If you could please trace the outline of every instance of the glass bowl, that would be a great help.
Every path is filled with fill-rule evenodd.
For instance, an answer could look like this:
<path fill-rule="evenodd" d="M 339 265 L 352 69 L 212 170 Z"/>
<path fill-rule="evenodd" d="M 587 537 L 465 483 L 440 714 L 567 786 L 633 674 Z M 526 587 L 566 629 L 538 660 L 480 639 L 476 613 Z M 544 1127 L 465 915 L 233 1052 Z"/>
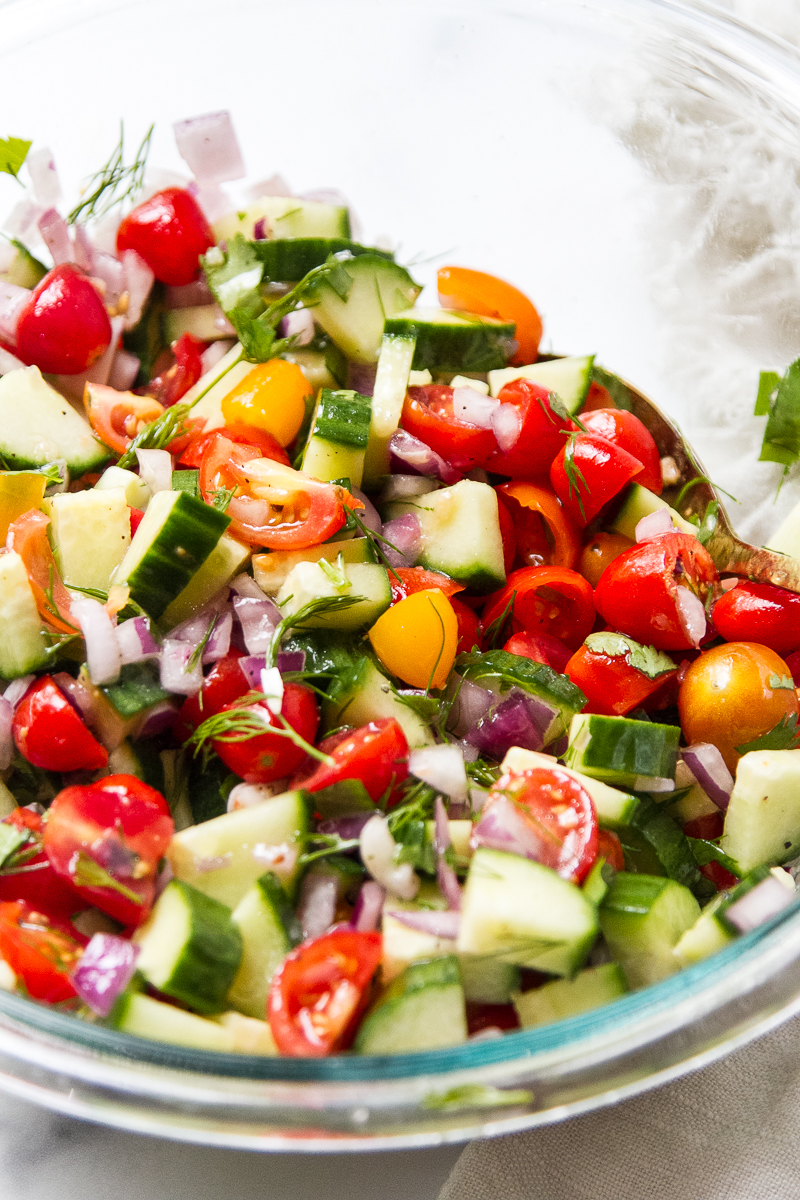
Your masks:
<path fill-rule="evenodd" d="M 492 271 L 524 287 L 544 312 L 547 350 L 596 354 L 604 366 L 631 380 L 683 426 L 719 482 L 742 499 L 738 531 L 760 542 L 798 493 L 791 478 L 774 508 L 775 467 L 756 463 L 761 428 L 750 414 L 759 369 L 784 365 L 800 351 L 800 269 L 793 244 L 800 78 L 795 52 L 706 6 L 662 0 L 504 0 L 338 0 L 227 0 L 9 0 L 1 6 L 5 132 L 52 146 L 69 196 L 112 148 L 123 116 L 131 147 L 155 119 L 152 163 L 180 170 L 169 127 L 174 119 L 223 107 L 231 109 L 253 180 L 280 172 L 298 192 L 322 186 L 344 189 L 360 216 L 366 240 L 388 233 L 424 283 L 444 260 Z M 441 1051 L 399 1056 L 296 1060 L 211 1054 L 129 1037 L 0 992 L 0 1087 L 24 1097 L 91 1120 L 190 1141 L 251 1148 L 318 1151 L 430 1145 L 528 1128 L 614 1101 L 708 1062 L 795 1012 L 800 994 L 800 912 L 791 910 L 704 963 L 600 1010 L 549 1026 Z M 0 212 L 20 197 L 14 180 L 0 176 Z"/>

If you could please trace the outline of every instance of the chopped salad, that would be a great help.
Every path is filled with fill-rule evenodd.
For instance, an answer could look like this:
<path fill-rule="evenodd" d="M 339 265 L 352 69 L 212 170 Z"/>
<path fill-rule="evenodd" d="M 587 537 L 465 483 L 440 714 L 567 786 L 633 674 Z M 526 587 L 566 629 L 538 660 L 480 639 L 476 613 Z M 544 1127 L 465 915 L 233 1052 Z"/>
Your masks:
<path fill-rule="evenodd" d="M 295 1056 L 411 1053 L 539 1025 L 598 1007 L 703 959 L 793 904 L 800 836 L 799 595 L 720 574 L 706 546 L 713 512 L 696 524 L 681 516 L 677 468 L 631 410 L 625 385 L 586 356 L 539 356 L 543 325 L 532 301 L 505 280 L 454 264 L 438 270 L 439 306 L 417 305 L 420 287 L 390 249 L 355 241 L 348 206 L 336 193 L 296 196 L 276 177 L 237 209 L 221 186 L 245 174 L 229 115 L 220 112 L 176 125 L 177 144 L 194 177 L 183 186 L 144 186 L 149 134 L 129 167 L 121 144 L 66 217 L 50 153 L 8 138 L 3 168 L 16 175 L 27 156 L 32 189 L 0 254 L 0 946 L 0 985 L 136 1036 L 216 1051 Z"/>

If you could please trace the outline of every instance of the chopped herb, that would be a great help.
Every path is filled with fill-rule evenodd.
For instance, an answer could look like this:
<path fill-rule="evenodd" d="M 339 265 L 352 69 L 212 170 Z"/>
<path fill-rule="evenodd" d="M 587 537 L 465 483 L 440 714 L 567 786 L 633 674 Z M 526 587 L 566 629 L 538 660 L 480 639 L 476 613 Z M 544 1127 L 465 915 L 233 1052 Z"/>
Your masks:
<path fill-rule="evenodd" d="M 732 501 L 737 504 L 741 503 L 737 498 L 713 482 L 708 476 L 702 475 L 697 475 L 685 483 L 674 502 L 673 507 L 679 509 L 681 503 L 690 490 L 699 484 L 704 483 L 725 495 Z"/>
<path fill-rule="evenodd" d="M 796 359 L 781 377 L 773 394 L 769 396 L 769 412 L 759 461 L 772 461 L 784 465 L 784 476 L 790 467 L 800 456 L 800 359 Z M 762 408 L 763 396 L 759 387 Z"/>
<path fill-rule="evenodd" d="M 201 258 L 209 288 L 226 315 L 235 310 L 252 317 L 263 311 L 265 306 L 259 287 L 263 276 L 263 265 L 251 242 L 247 241 L 240 233 L 227 243 L 227 250 L 220 261 L 216 261 L 218 255 L 211 252 Z"/>
<path fill-rule="evenodd" d="M 140 906 L 143 902 L 142 897 L 136 892 L 117 880 L 98 863 L 80 849 L 73 870 L 73 877 L 76 887 L 92 887 L 107 888 L 117 892 L 132 902 Z"/>
<path fill-rule="evenodd" d="M 502 613 L 487 627 L 483 638 L 492 650 L 496 649 L 498 641 L 506 641 L 505 633 L 507 624 L 513 617 L 514 610 L 517 594 L 516 590 L 514 590 Z"/>
<path fill-rule="evenodd" d="M 142 429 L 132 441 L 126 452 L 119 458 L 117 466 L 128 469 L 136 463 L 136 449 L 164 449 L 185 430 L 183 423 L 190 410 L 190 404 L 182 403 L 172 406 Z"/>
<path fill-rule="evenodd" d="M 190 657 L 184 670 L 184 673 L 191 673 L 200 661 L 210 638 L 217 621 L 217 614 L 213 614 L 202 638 Z"/>
<path fill-rule="evenodd" d="M 764 416 L 769 415 L 781 377 L 777 372 L 769 371 L 761 371 L 759 378 L 759 384 L 754 411 L 754 416 Z"/>
<path fill-rule="evenodd" d="M 768 685 L 772 690 L 795 690 L 795 684 L 792 676 L 781 676 L 774 674 L 769 676 Z"/>
<path fill-rule="evenodd" d="M 221 487 L 213 490 L 210 494 L 212 498 L 212 507 L 223 513 L 226 512 L 229 505 L 235 493 L 236 488 L 229 488 Z"/>
<path fill-rule="evenodd" d="M 19 828 L 11 824 L 0 822 L 0 867 L 5 867 L 20 848 L 30 841 L 30 831 L 26 828 Z"/>
<path fill-rule="evenodd" d="M 699 523 L 696 536 L 701 545 L 705 546 L 711 539 L 717 530 L 719 513 L 719 503 L 715 500 L 711 500 L 708 504 L 702 519 Z"/>
<path fill-rule="evenodd" d="M 205 720 L 185 743 L 187 747 L 193 744 L 195 757 L 213 740 L 224 742 L 243 742 L 267 733 L 289 740 L 307 754 L 326 765 L 332 765 L 334 759 L 306 741 L 289 723 L 281 713 L 264 715 L 253 710 L 253 706 L 266 703 L 272 698 L 261 692 L 250 692 L 238 699 L 233 707 L 213 715 Z M 279 723 L 280 727 L 275 726 L 273 719 Z"/>
<path fill-rule="evenodd" d="M 651 680 L 676 670 L 675 663 L 666 655 L 652 646 L 644 646 L 626 635 L 613 632 L 599 632 L 588 635 L 584 644 L 592 652 L 605 654 L 610 657 L 624 657 L 629 665 Z"/>
<path fill-rule="evenodd" d="M 0 172 L 9 174 L 19 182 L 18 173 L 26 158 L 32 142 L 14 137 L 4 139 L 0 138 Z"/>
<path fill-rule="evenodd" d="M 69 591 L 77 591 L 92 598 L 104 603 L 108 600 L 108 593 L 98 589 L 70 584 Z"/>
<path fill-rule="evenodd" d="M 333 834 L 329 835 L 318 833 L 309 835 L 309 841 L 322 844 L 320 849 L 301 854 L 298 859 L 298 865 L 303 866 L 323 858 L 357 848 L 360 844 L 359 839 L 342 839 L 339 835 Z"/>
<path fill-rule="evenodd" d="M 141 191 L 154 125 L 150 126 L 137 151 L 133 164 L 124 165 L 124 127 L 121 121 L 119 140 L 106 164 L 90 178 L 84 190 L 84 197 L 68 215 L 67 220 L 69 224 L 82 220 L 101 217 L 123 201 Z"/>
<path fill-rule="evenodd" d="M 293 614 L 283 618 L 275 629 L 266 657 L 267 667 L 274 666 L 283 639 L 292 629 L 302 629 L 310 619 L 341 612 L 365 601 L 363 596 L 337 595 L 319 597 L 308 602 Z M 292 597 L 287 597 L 286 603 Z"/>
<path fill-rule="evenodd" d="M 753 751 L 793 749 L 800 747 L 800 734 L 797 729 L 798 721 L 797 714 L 792 714 L 783 717 L 774 728 L 764 735 L 752 741 L 736 747 L 738 754 L 745 754 Z"/>
<path fill-rule="evenodd" d="M 589 487 L 581 470 L 575 461 L 574 453 L 577 434 L 572 433 L 569 437 L 566 444 L 564 462 L 564 469 L 567 477 L 569 496 L 574 496 L 580 508 L 581 516 L 585 518 L 584 504 L 580 494 L 581 486 L 588 495 Z"/>
<path fill-rule="evenodd" d="M 716 843 L 691 837 L 686 837 L 695 860 L 699 866 L 703 866 L 715 860 L 732 874 L 739 878 L 743 875 L 738 863 L 723 852 Z"/>

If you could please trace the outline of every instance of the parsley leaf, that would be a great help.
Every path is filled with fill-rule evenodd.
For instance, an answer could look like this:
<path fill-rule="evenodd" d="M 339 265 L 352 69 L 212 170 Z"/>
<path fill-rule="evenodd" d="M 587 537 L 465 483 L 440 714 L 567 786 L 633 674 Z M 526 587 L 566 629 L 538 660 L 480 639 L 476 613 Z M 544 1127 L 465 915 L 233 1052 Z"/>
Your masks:
<path fill-rule="evenodd" d="M 736 747 L 737 752 L 741 754 L 762 750 L 773 750 L 794 749 L 800 747 L 800 734 L 797 729 L 798 721 L 797 714 L 791 714 L 783 717 L 774 728 L 764 735 L 752 741 Z"/>
<path fill-rule="evenodd" d="M 228 244 L 225 254 L 216 246 L 201 258 L 208 285 L 218 303 L 227 315 L 237 309 L 252 317 L 262 312 L 265 306 L 259 288 L 263 275 L 264 267 L 252 243 L 247 241 L 241 234 L 236 234 Z"/>
<path fill-rule="evenodd" d="M 243 358 L 249 362 L 262 363 L 276 357 L 276 340 L 274 328 L 249 314 L 246 309 L 236 307 L 227 313 L 228 318 L 235 329 L 243 350 Z"/>
<path fill-rule="evenodd" d="M 25 161 L 32 142 L 20 138 L 10 137 L 6 139 L 0 138 L 0 172 L 6 173 L 18 180 L 18 172 Z"/>
<path fill-rule="evenodd" d="M 795 684 L 792 675 L 778 675 L 774 674 L 769 676 L 768 685 L 772 690 L 795 690 Z"/>
<path fill-rule="evenodd" d="M 610 657 L 625 657 L 628 664 L 651 680 L 676 670 L 675 663 L 665 654 L 659 651 L 655 647 L 642 645 L 626 635 L 614 632 L 589 633 L 584 643 L 591 652 L 604 654 Z"/>
<path fill-rule="evenodd" d="M 768 397 L 769 413 L 759 460 L 778 462 L 784 466 L 784 473 L 800 456 L 800 357 L 788 367 L 779 381 L 773 394 Z M 764 407 L 764 398 L 760 387 L 758 404 Z"/>

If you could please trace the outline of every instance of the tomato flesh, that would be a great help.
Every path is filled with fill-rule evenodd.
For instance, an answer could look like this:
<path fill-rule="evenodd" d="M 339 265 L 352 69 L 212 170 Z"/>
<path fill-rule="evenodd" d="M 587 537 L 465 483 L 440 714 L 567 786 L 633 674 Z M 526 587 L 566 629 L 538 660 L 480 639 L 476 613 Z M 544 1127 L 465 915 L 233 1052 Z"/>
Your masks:
<path fill-rule="evenodd" d="M 279 719 L 262 703 L 245 706 L 235 703 L 224 705 L 220 712 L 238 711 L 252 713 L 264 722 L 266 732 L 243 740 L 215 739 L 213 743 L 215 751 L 228 768 L 248 783 L 267 783 L 287 776 L 298 770 L 306 758 L 306 751 L 288 738 Z M 308 743 L 314 742 L 319 721 L 318 709 L 313 693 L 307 688 L 289 681 L 284 686 L 281 716 L 296 733 Z"/>
<path fill-rule="evenodd" d="M 577 428 L 571 420 L 563 418 L 551 409 L 548 390 L 528 380 L 518 379 L 505 384 L 497 397 L 503 404 L 512 404 L 517 407 L 521 423 L 520 434 L 515 444 L 505 452 L 497 448 L 482 464 L 488 470 L 520 480 L 545 480 L 552 463 L 564 445 L 565 435 Z"/>
<path fill-rule="evenodd" d="M 507 772 L 499 779 L 495 790 L 490 793 L 483 811 L 498 799 L 505 797 L 512 800 L 539 840 L 537 860 L 554 870 L 565 879 L 580 882 L 592 867 L 597 855 L 597 818 L 591 796 L 579 782 L 565 771 L 555 768 L 531 768 L 521 772 Z"/>
<path fill-rule="evenodd" d="M 193 281 L 199 269 L 199 257 L 214 244 L 213 234 L 208 222 L 194 197 L 184 189 L 172 187 L 158 192 L 132 210 L 122 221 L 118 230 L 116 243 L 118 252 L 134 249 L 147 264 L 160 282 L 174 286 L 182 286 Z"/>
<path fill-rule="evenodd" d="M 29 809 L 16 807 L 3 822 L 27 831 L 29 840 L 18 849 L 0 868 L 0 901 L 22 900 L 49 913 L 67 917 L 86 907 L 86 902 L 69 882 L 55 873 L 43 849 L 44 825 L 42 816 Z"/>
<path fill-rule="evenodd" d="M 579 648 L 564 668 L 564 672 L 587 697 L 588 702 L 582 711 L 597 714 L 623 716 L 641 706 L 645 700 L 659 690 L 666 680 L 675 676 L 678 672 L 665 673 L 652 678 L 629 664 L 625 655 L 613 655 L 593 650 L 585 645 Z"/>
<path fill-rule="evenodd" d="M 618 445 L 594 433 L 577 433 L 562 447 L 550 467 L 550 479 L 553 489 L 567 513 L 578 527 L 583 527 L 593 520 L 604 506 L 641 473 L 643 466 L 640 460 Z"/>
<path fill-rule="evenodd" d="M 0 902 L 0 955 L 22 981 L 28 994 L 35 999 L 54 1004 L 69 1000 L 76 994 L 69 975 L 83 953 L 81 943 L 62 929 L 46 914 L 24 900 Z"/>
<path fill-rule="evenodd" d="M 582 576 L 565 568 L 543 566 L 523 568 L 512 573 L 503 589 L 489 598 L 484 612 L 482 625 L 485 631 L 508 610 L 513 633 L 525 631 L 535 634 L 546 634 L 562 642 L 572 649 L 576 649 L 592 629 L 595 618 L 595 609 L 591 587 Z"/>
<path fill-rule="evenodd" d="M 452 388 L 444 385 L 428 385 L 421 387 L 409 387 L 400 424 L 406 431 L 423 442 L 458 470 L 465 472 L 483 464 L 497 448 L 495 436 L 491 429 L 484 429 L 455 417 Z"/>
<path fill-rule="evenodd" d="M 714 605 L 713 622 L 716 629 L 727 641 L 746 641 L 759 643 L 782 655 L 800 648 L 800 595 L 771 584 L 742 581 L 723 595 Z"/>
<path fill-rule="evenodd" d="M 372 800 L 377 802 L 385 793 L 402 783 L 408 774 L 408 742 L 402 729 L 394 718 L 385 718 L 371 722 L 349 733 L 331 752 L 332 764 L 320 764 L 314 774 L 304 782 L 304 788 L 311 792 L 319 791 L 346 779 L 357 779 L 363 783 Z"/>
<path fill-rule="evenodd" d="M 646 426 L 632 412 L 614 408 L 594 410 L 581 416 L 586 429 L 601 436 L 626 450 L 642 463 L 642 470 L 633 478 L 635 482 L 658 494 L 662 491 L 663 485 L 660 455 L 656 443 Z"/>
<path fill-rule="evenodd" d="M 49 676 L 44 676 L 33 685 L 16 708 L 12 728 L 15 745 L 24 758 L 35 766 L 52 771 L 94 770 L 107 766 L 108 752 L 94 737 L 72 705 Z"/>
<path fill-rule="evenodd" d="M 29 365 L 37 365 L 42 371 L 58 374 L 76 374 L 86 370 L 108 349 L 112 334 L 109 318 L 100 296 L 86 275 L 71 263 L 63 263 L 47 273 L 37 286 L 20 314 L 16 331 L 16 354 Z"/>

